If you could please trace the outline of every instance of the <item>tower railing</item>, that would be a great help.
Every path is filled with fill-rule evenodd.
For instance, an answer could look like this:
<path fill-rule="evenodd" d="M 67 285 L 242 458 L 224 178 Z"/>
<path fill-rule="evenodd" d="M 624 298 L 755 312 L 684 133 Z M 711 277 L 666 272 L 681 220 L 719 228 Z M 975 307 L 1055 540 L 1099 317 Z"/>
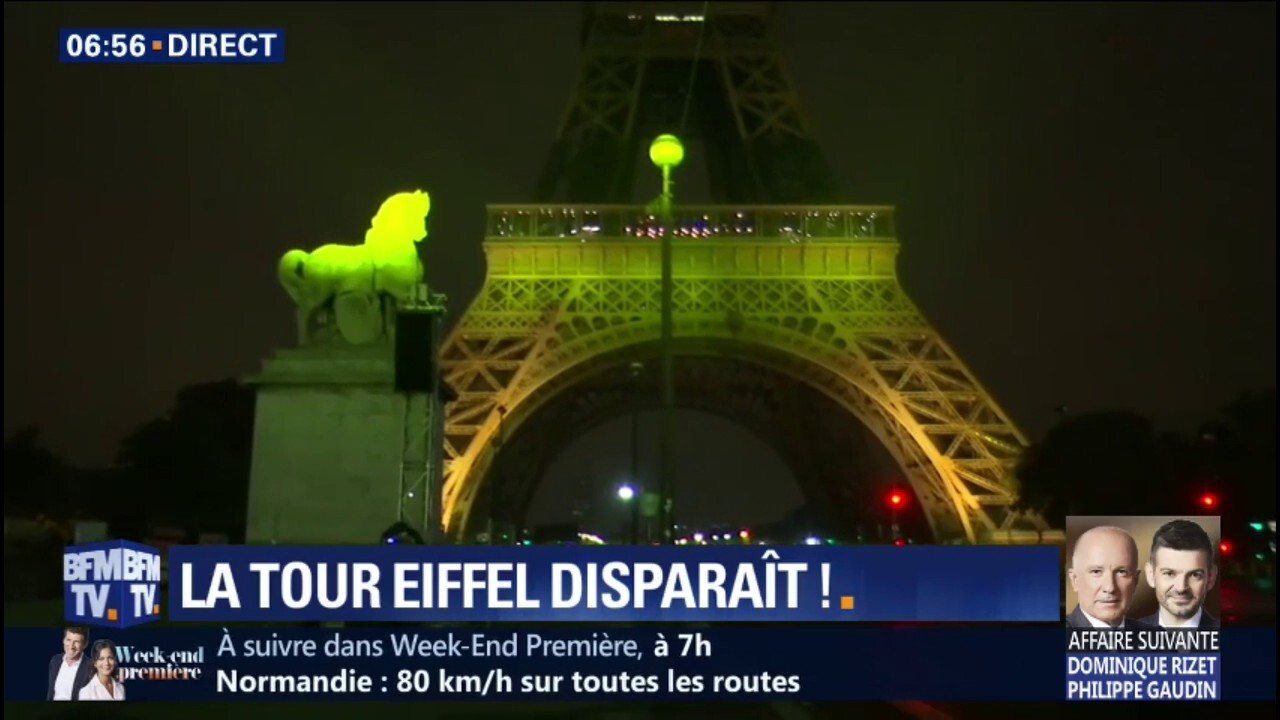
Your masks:
<path fill-rule="evenodd" d="M 890 206 L 701 206 L 678 205 L 674 211 L 671 226 L 673 237 L 707 241 L 732 240 L 772 241 L 787 243 L 852 241 L 894 243 L 896 239 L 894 208 Z M 663 236 L 664 219 L 642 206 L 606 205 L 494 205 L 487 208 L 487 239 L 503 241 L 562 241 L 567 240 L 629 242 Z"/>

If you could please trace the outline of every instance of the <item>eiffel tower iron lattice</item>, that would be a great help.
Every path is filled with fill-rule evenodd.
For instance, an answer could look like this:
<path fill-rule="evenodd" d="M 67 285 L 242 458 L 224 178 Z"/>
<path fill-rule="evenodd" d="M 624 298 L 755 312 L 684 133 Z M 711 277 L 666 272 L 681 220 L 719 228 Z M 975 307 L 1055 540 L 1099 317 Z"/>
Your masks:
<path fill-rule="evenodd" d="M 584 24 L 581 75 L 538 186 L 537 202 L 626 203 L 632 200 L 635 163 L 652 138 L 663 132 L 680 132 L 683 139 L 700 139 L 705 147 L 713 197 L 732 203 L 832 202 L 835 185 L 804 117 L 773 34 L 772 3 L 589 3 Z"/>
<path fill-rule="evenodd" d="M 681 356 L 751 364 L 821 392 L 882 441 L 916 495 L 938 542 L 1061 542 L 1061 534 L 1035 515 L 1016 512 L 1012 467 L 1027 440 L 906 295 L 895 274 L 898 245 L 892 206 L 778 205 L 792 198 L 821 198 L 829 187 L 788 83 L 752 94 L 765 78 L 785 79 L 765 3 L 608 5 L 587 15 L 583 76 L 539 192 L 541 204 L 488 207 L 485 243 L 488 271 L 483 288 L 443 345 L 440 367 L 459 397 L 446 410 L 444 510 L 447 532 L 465 538 L 488 513 L 476 505 L 505 440 L 567 421 L 555 400 L 580 391 L 652 351 L 660 332 L 660 238 L 671 231 L 674 243 L 674 332 Z M 699 44 L 724 81 L 695 117 L 711 140 L 706 155 L 722 206 L 677 206 L 670 225 L 635 205 L 585 203 L 627 196 L 631 151 L 654 118 L 669 123 L 674 115 L 640 108 L 680 105 L 660 92 L 705 71 L 693 62 Z M 733 117 L 736 134 L 718 133 L 714 118 Z M 527 505 L 528 483 L 514 493 Z M 578 203 L 551 202 L 566 192 Z"/>

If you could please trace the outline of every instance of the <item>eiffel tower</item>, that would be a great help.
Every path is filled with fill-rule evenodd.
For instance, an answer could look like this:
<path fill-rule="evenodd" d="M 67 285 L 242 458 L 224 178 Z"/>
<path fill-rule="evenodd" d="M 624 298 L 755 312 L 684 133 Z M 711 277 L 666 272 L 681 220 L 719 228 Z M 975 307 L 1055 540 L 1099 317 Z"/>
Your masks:
<path fill-rule="evenodd" d="M 992 543 L 1061 541 L 1040 517 L 1016 512 L 1012 466 L 1026 442 L 1024 436 L 907 296 L 897 279 L 894 207 L 830 205 L 835 185 L 806 124 L 774 38 L 771 3 L 590 3 L 584 17 L 581 76 L 537 189 L 536 204 L 488 206 L 485 243 L 488 271 L 484 287 L 442 346 L 441 370 L 458 395 L 445 415 L 444 523 L 452 538 L 467 539 L 493 517 L 516 523 L 550 457 L 591 425 L 657 401 L 652 374 L 660 327 L 660 237 L 673 232 L 677 404 L 735 417 L 791 461 L 811 502 L 833 509 L 849 503 L 850 449 L 868 431 L 884 446 L 917 499 L 938 543 Z M 676 205 L 673 222 L 663 223 L 632 201 L 636 163 L 654 135 L 674 131 L 702 141 L 715 206 Z"/>

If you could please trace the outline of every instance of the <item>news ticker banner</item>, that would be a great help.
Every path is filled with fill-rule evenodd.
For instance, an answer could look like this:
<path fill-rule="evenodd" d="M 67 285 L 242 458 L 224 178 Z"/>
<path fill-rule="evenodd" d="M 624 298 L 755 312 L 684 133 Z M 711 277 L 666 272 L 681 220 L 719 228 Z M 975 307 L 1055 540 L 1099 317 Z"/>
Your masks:
<path fill-rule="evenodd" d="M 278 64 L 285 61 L 285 37 L 283 29 L 204 28 L 156 29 L 152 28 L 66 28 L 59 32 L 59 56 L 62 63 L 89 64 Z"/>
<path fill-rule="evenodd" d="M 168 551 L 168 618 L 175 621 L 683 622 L 732 622 L 899 621 L 942 622 L 1059 621 L 1061 592 L 1059 548 L 1047 546 L 701 547 L 544 546 L 523 547 L 407 546 L 331 547 L 177 546 Z M 93 557 L 70 547 L 66 564 L 68 619 L 96 621 L 92 592 L 104 593 L 112 580 L 110 556 Z M 154 603 L 137 600 L 144 589 L 133 587 L 127 602 L 155 611 Z"/>
<path fill-rule="evenodd" d="M 162 627 L 90 630 L 88 646 L 104 638 L 113 642 L 126 701 L 450 701 L 758 701 L 835 702 L 882 701 L 1027 702 L 1064 700 L 1064 673 L 1080 682 L 1078 653 L 1068 652 L 1064 668 L 1064 629 L 1060 626 L 929 626 L 901 627 L 853 625 L 767 627 L 717 626 L 697 628 L 652 625 L 641 628 L 427 627 L 269 629 Z M 1221 630 L 1220 653 L 1090 653 L 1111 663 L 1086 680 L 1137 684 L 1141 689 L 1126 694 L 1101 690 L 1090 700 L 1275 700 L 1275 628 Z M 63 629 L 5 629 L 4 701 L 43 701 L 48 690 L 50 660 L 62 652 Z M 1222 659 L 1212 670 L 1206 666 L 1209 656 Z"/>

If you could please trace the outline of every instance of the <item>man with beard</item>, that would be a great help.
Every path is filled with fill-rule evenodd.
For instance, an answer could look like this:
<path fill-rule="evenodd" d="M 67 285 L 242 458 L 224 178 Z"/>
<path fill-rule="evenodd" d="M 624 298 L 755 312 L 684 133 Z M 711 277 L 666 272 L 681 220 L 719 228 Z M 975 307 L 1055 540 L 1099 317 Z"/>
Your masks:
<path fill-rule="evenodd" d="M 1216 584 L 1218 571 L 1212 542 L 1204 529 L 1197 523 L 1186 520 L 1174 520 L 1162 526 L 1154 534 L 1149 559 L 1146 566 L 1146 581 L 1153 588 L 1160 607 L 1157 613 L 1145 618 L 1144 622 L 1166 628 L 1199 629 L 1216 629 L 1220 627 L 1219 620 L 1204 610 L 1203 606 L 1209 592 Z"/>

